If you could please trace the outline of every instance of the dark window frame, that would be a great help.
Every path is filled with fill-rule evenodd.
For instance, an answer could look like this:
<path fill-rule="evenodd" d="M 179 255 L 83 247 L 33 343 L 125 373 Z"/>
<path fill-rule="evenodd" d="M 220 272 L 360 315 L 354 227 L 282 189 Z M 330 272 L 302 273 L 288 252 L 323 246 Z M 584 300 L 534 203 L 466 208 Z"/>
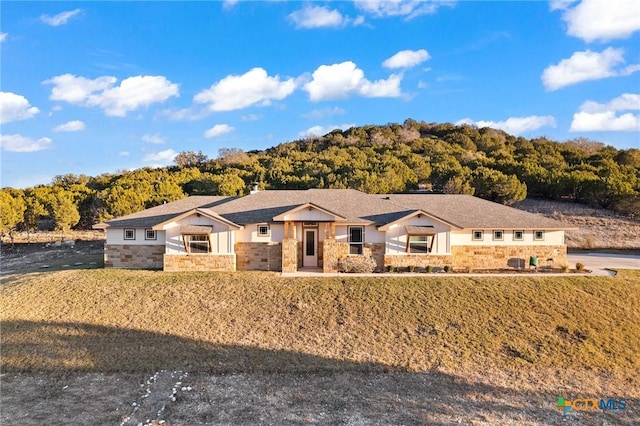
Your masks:
<path fill-rule="evenodd" d="M 348 231 L 349 255 L 364 255 L 364 242 L 365 238 L 364 235 L 365 229 L 364 231 L 364 226 L 360 225 L 351 226 L 348 226 Z M 360 229 L 361 241 L 356 241 L 352 240 L 352 230 L 356 229 Z"/>

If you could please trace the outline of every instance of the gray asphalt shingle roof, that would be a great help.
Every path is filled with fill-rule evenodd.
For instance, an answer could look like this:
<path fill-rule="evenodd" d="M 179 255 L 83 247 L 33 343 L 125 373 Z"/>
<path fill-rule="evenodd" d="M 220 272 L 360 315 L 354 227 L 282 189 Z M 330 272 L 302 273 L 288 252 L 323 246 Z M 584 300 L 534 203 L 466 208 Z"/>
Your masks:
<path fill-rule="evenodd" d="M 97 225 L 96 228 L 115 227 L 151 227 L 196 208 L 210 211 L 230 221 L 240 225 L 253 223 L 272 222 L 274 217 L 307 203 L 313 204 L 345 218 L 338 222 L 383 225 L 398 220 L 417 210 L 421 210 L 436 218 L 460 228 L 525 229 L 562 229 L 568 227 L 557 221 L 478 198 L 465 195 L 437 194 L 402 194 L 372 195 L 351 189 L 311 189 L 307 190 L 273 190 L 261 191 L 242 197 L 194 196 L 174 202 L 158 206 Z"/>

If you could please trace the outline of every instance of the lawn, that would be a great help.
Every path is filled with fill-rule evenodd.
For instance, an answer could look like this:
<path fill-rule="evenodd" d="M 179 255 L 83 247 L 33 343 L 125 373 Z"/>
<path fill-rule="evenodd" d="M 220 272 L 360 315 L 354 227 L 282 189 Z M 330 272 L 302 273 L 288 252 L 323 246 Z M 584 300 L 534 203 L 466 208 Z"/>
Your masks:
<path fill-rule="evenodd" d="M 284 278 L 274 273 L 177 273 L 113 270 L 76 270 L 22 275 L 4 284 L 0 298 L 2 337 L 2 370 L 6 372 L 102 372 L 150 373 L 163 369 L 206 373 L 299 372 L 437 372 L 509 388 L 550 392 L 566 389 L 587 394 L 604 393 L 632 398 L 640 397 L 640 272 L 623 271 L 615 277 L 378 277 Z"/>

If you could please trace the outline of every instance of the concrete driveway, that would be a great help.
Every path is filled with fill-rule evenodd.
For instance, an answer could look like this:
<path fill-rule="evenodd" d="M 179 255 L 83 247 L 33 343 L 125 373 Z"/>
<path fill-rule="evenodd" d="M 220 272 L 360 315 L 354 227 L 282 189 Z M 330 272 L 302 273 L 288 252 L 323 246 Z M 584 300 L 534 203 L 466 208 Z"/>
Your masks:
<path fill-rule="evenodd" d="M 577 262 L 583 263 L 586 269 L 591 270 L 593 275 L 603 275 L 601 276 L 615 275 L 615 273 L 605 269 L 640 269 L 640 256 L 634 255 L 627 255 L 607 253 L 590 252 L 588 253 L 568 253 L 567 259 L 571 268 L 574 268 Z"/>

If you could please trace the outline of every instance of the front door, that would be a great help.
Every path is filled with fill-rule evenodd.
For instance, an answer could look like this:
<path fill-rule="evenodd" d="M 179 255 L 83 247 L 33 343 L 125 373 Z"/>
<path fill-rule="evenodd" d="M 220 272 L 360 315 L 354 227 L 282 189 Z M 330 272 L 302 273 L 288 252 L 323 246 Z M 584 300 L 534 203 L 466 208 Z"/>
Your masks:
<path fill-rule="evenodd" d="M 303 254 L 303 267 L 317 267 L 318 263 L 317 258 L 317 229 L 304 229 Z"/>

